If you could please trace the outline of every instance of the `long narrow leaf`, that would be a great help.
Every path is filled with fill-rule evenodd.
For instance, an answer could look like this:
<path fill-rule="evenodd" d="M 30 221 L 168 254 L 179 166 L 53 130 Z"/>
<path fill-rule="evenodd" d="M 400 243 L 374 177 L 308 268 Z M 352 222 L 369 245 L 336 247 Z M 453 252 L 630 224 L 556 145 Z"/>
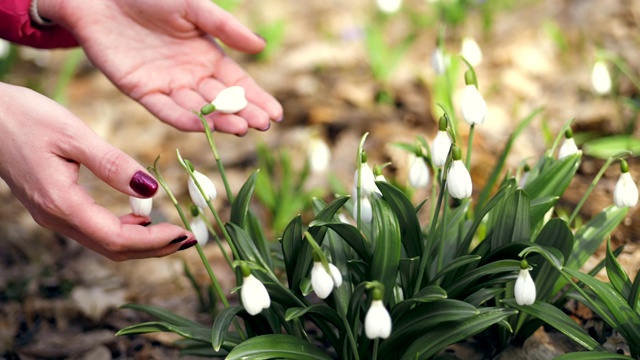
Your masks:
<path fill-rule="evenodd" d="M 226 360 L 240 360 L 249 359 L 256 360 L 279 359 L 306 360 L 332 360 L 329 356 L 309 342 L 293 336 L 278 334 L 265 335 L 254 337 L 245 341 L 233 349 L 227 356 Z"/>
<path fill-rule="evenodd" d="M 146 313 L 155 317 L 160 320 L 167 322 L 174 325 L 190 327 L 201 326 L 205 327 L 189 319 L 176 314 L 168 310 L 158 307 L 150 305 L 145 305 L 129 303 L 121 306 L 120 308 L 126 309 L 130 309 Z"/>

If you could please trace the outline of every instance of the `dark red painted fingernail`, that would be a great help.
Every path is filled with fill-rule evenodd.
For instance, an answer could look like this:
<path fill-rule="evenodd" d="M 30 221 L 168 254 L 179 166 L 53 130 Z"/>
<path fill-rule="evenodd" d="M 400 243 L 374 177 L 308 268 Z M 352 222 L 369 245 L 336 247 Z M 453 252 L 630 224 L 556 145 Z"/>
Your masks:
<path fill-rule="evenodd" d="M 145 227 L 149 226 L 149 224 L 150 226 L 152 222 L 151 221 L 147 221 L 147 222 L 140 223 L 139 225 Z"/>
<path fill-rule="evenodd" d="M 137 171 L 133 176 L 129 184 L 132 189 L 137 193 L 145 197 L 151 197 L 157 192 L 158 188 L 158 183 L 153 177 L 146 173 L 142 171 Z"/>
<path fill-rule="evenodd" d="M 179 243 L 187 239 L 189 237 L 186 235 L 182 235 L 184 236 L 181 236 L 171 241 L 169 244 L 174 244 Z"/>
<path fill-rule="evenodd" d="M 187 241 L 182 244 L 178 250 L 179 251 L 181 251 L 192 247 L 197 244 L 197 240 L 196 239 L 192 239 L 188 241 Z"/>

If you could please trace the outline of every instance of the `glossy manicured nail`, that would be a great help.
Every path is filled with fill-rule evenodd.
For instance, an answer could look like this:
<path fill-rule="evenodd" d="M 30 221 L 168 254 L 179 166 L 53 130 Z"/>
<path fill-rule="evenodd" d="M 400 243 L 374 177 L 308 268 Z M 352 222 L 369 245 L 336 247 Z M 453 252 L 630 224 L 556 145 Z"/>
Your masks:
<path fill-rule="evenodd" d="M 264 131 L 266 131 L 270 129 L 271 125 L 271 124 L 269 121 L 266 126 L 259 130 Z"/>
<path fill-rule="evenodd" d="M 137 171 L 133 176 L 129 184 L 132 189 L 137 193 L 145 197 L 151 197 L 157 192 L 158 188 L 158 183 L 153 177 L 146 173 L 142 171 Z"/>
<path fill-rule="evenodd" d="M 178 251 L 184 250 L 192 247 L 198 243 L 196 239 L 192 239 L 190 240 L 185 242 L 179 247 Z"/>
<path fill-rule="evenodd" d="M 152 222 L 151 221 L 147 221 L 147 222 L 140 223 L 139 225 L 145 227 L 149 226 L 149 224 L 150 226 Z"/>
<path fill-rule="evenodd" d="M 169 244 L 174 244 L 179 243 L 187 239 L 189 237 L 186 235 L 182 235 L 184 236 L 181 236 L 171 241 Z"/>

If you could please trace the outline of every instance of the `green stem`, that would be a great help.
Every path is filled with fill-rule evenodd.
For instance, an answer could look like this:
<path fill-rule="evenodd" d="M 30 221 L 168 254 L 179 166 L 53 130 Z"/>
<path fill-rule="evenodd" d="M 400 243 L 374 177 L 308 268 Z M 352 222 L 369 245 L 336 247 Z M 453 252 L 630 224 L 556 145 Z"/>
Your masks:
<path fill-rule="evenodd" d="M 222 178 L 227 196 L 230 202 L 233 202 L 233 194 L 230 187 L 223 164 L 220 157 L 212 135 L 211 129 L 210 129 L 206 120 L 200 111 L 197 114 L 204 127 L 207 140 L 213 153 L 218 168 L 220 172 L 221 178 Z"/>
<path fill-rule="evenodd" d="M 224 249 L 223 245 L 220 238 L 217 234 L 213 228 L 213 227 L 209 221 L 205 221 L 205 223 L 209 232 L 212 236 L 217 244 L 226 261 L 232 270 L 234 269 L 233 263 L 232 262 L 227 253 L 226 249 Z"/>
<path fill-rule="evenodd" d="M 344 323 L 345 329 L 349 343 L 352 348 L 355 360 L 359 360 L 358 347 L 352 330 L 345 313 L 336 296 L 334 294 L 334 297 L 338 314 Z"/>
<path fill-rule="evenodd" d="M 470 126 L 467 151 L 465 164 L 467 168 L 467 169 L 471 169 L 470 165 L 472 149 L 472 145 L 474 136 L 475 123 Z"/>
<path fill-rule="evenodd" d="M 448 206 L 446 205 L 447 201 L 447 194 L 444 197 L 444 202 L 445 204 L 442 211 L 441 228 L 441 234 L 438 245 L 438 250 L 437 269 L 436 274 L 442 270 L 443 264 L 444 248 L 446 228 L 446 215 Z"/>
<path fill-rule="evenodd" d="M 373 349 L 372 360 L 377 360 L 378 351 L 379 343 L 379 338 L 375 338 L 374 340 Z"/>
<path fill-rule="evenodd" d="M 356 164 L 357 168 L 357 174 L 358 174 L 356 182 L 356 194 L 357 198 L 356 219 L 357 228 L 362 231 L 361 210 L 361 193 L 362 173 L 361 169 L 362 165 L 362 154 L 365 140 L 369 133 L 365 133 L 362 137 L 358 147 L 357 154 Z"/>

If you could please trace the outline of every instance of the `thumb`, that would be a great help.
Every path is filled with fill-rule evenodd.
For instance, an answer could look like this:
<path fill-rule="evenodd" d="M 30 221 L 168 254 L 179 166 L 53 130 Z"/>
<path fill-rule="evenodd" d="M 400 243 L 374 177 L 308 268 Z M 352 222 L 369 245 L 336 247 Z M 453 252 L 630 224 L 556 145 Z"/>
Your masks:
<path fill-rule="evenodd" d="M 134 159 L 122 151 L 109 144 L 86 126 L 73 140 L 67 144 L 69 148 L 64 150 L 62 156 L 75 161 L 85 166 L 100 179 L 112 187 L 127 195 L 143 198 L 148 198 L 154 196 L 158 189 L 158 183 L 152 175 Z"/>

